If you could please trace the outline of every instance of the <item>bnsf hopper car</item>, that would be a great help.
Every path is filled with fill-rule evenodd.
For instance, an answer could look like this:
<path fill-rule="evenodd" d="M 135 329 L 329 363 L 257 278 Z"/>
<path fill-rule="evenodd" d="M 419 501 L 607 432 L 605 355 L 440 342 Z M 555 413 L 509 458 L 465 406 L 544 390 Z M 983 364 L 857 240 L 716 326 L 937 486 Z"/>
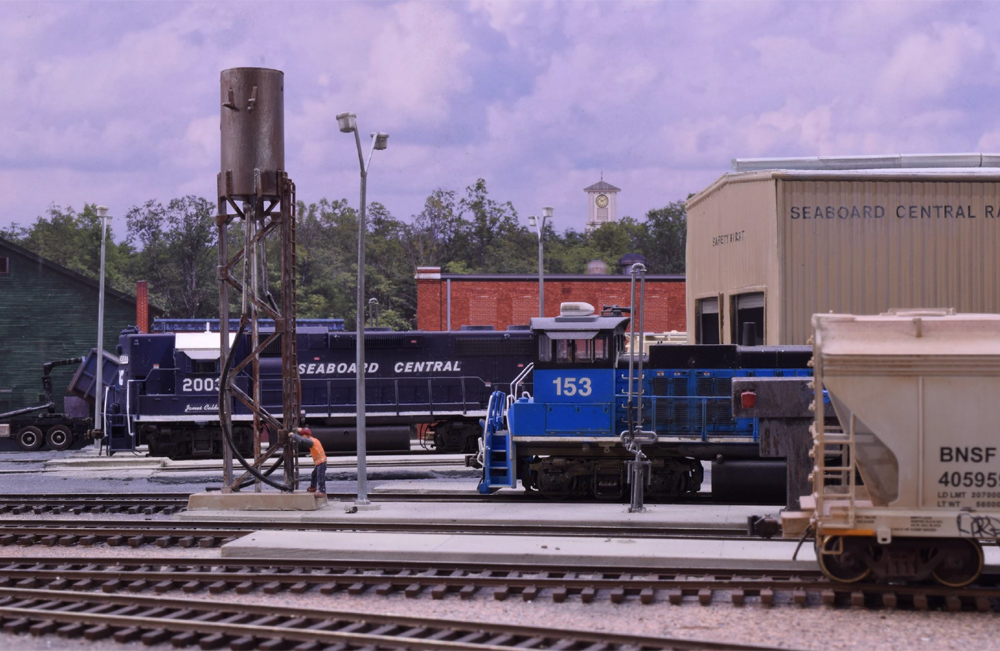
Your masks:
<path fill-rule="evenodd" d="M 803 511 L 782 514 L 783 536 L 797 538 L 813 530 L 820 567 L 833 580 L 852 583 L 871 576 L 881 580 L 905 582 L 932 579 L 947 586 L 960 587 L 975 581 L 985 564 L 979 540 L 1000 538 L 1000 443 L 997 436 L 995 409 L 1000 390 L 1000 316 L 993 314 L 954 314 L 949 311 L 898 311 L 878 316 L 822 314 L 813 316 L 815 381 L 826 389 L 840 426 L 831 426 L 824 416 L 825 406 L 817 404 L 814 431 L 813 494 L 799 498 Z"/>
<path fill-rule="evenodd" d="M 496 384 L 509 384 L 531 359 L 531 334 L 523 331 L 395 332 L 366 332 L 366 408 L 369 447 L 374 450 L 410 450 L 411 432 L 429 428 L 439 450 L 473 450 L 480 431 L 478 420 L 485 416 L 490 393 Z M 108 423 L 110 451 L 128 450 L 147 442 L 152 455 L 176 458 L 220 455 L 223 443 L 218 423 L 219 335 L 208 331 L 144 334 L 127 329 L 119 339 L 120 370 L 109 403 Z M 328 327 L 300 326 L 297 331 L 302 404 L 307 422 L 329 451 L 347 451 L 355 448 L 355 334 Z M 265 405 L 280 413 L 282 376 L 279 345 L 275 342 L 261 360 L 261 396 Z M 251 437 L 249 413 L 238 402 L 233 404 L 234 440 L 247 453 Z M 233 351 L 237 361 L 250 349 L 245 338 Z M 249 375 L 236 379 L 249 392 Z"/>

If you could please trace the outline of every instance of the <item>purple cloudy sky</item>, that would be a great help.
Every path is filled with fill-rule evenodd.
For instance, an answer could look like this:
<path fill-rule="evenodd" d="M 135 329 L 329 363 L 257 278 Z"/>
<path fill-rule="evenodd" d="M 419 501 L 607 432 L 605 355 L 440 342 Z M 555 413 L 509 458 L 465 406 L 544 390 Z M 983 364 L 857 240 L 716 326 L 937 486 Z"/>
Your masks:
<path fill-rule="evenodd" d="M 388 130 L 391 145 L 373 161 L 368 194 L 403 220 L 420 211 L 426 195 L 436 187 L 461 190 L 481 175 L 496 199 L 511 200 L 523 218 L 548 204 L 555 206 L 556 227 L 582 229 L 586 210 L 583 189 L 600 177 L 620 187 L 619 214 L 637 216 L 703 188 L 728 169 L 733 157 L 1000 151 L 1000 41 L 991 29 L 1000 23 L 1000 4 L 909 2 L 707 2 L 506 2 L 0 3 L 0 225 L 31 222 L 52 204 L 81 208 L 84 202 L 105 203 L 117 217 L 135 204 L 193 194 L 212 198 L 219 165 L 219 70 L 234 66 L 266 66 L 285 71 L 286 161 L 301 199 L 346 198 L 357 204 L 358 168 L 353 139 L 336 131 L 335 114 L 354 110 L 362 131 Z"/>

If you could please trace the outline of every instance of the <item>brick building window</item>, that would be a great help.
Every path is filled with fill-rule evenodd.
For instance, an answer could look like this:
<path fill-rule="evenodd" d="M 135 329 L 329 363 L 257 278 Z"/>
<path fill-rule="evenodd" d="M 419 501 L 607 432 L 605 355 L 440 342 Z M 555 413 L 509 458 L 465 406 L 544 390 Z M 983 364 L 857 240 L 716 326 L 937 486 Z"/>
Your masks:
<path fill-rule="evenodd" d="M 470 298 L 469 304 L 469 325 L 492 325 L 496 323 L 497 303 L 495 296 L 477 296 Z"/>
<path fill-rule="evenodd" d="M 0 257 L 0 275 L 8 275 L 10 270 L 9 261 L 9 257 Z"/>
<path fill-rule="evenodd" d="M 514 297 L 513 301 L 511 317 L 512 320 L 511 325 L 526 325 L 530 324 L 530 319 L 538 315 L 538 296 L 533 296 L 523 295 Z"/>

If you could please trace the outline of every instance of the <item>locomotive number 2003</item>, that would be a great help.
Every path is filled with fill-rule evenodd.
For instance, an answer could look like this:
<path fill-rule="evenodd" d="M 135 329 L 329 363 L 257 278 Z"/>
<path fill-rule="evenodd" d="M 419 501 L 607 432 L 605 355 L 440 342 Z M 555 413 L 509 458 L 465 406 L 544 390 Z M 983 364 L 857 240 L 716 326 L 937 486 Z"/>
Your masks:
<path fill-rule="evenodd" d="M 591 395 L 592 391 L 591 379 L 586 377 L 578 378 L 567 377 L 565 378 L 557 378 L 553 380 L 556 390 L 556 394 L 560 396 L 572 396 L 576 395 L 583 396 L 587 396 Z"/>
<path fill-rule="evenodd" d="M 182 383 L 182 392 L 217 392 L 219 389 L 219 379 L 215 378 L 185 378 Z"/>

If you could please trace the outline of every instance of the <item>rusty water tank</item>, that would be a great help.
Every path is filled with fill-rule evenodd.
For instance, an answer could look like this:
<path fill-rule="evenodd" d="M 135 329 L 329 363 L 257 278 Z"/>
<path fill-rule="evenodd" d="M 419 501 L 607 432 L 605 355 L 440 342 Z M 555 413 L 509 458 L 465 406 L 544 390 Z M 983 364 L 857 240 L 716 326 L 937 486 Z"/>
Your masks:
<path fill-rule="evenodd" d="M 283 71 L 261 68 L 233 68 L 221 71 L 221 173 L 219 177 L 219 197 L 249 197 L 259 194 L 255 185 L 255 175 L 259 172 L 260 196 L 275 197 L 280 196 L 278 172 L 285 169 L 284 160 Z"/>

